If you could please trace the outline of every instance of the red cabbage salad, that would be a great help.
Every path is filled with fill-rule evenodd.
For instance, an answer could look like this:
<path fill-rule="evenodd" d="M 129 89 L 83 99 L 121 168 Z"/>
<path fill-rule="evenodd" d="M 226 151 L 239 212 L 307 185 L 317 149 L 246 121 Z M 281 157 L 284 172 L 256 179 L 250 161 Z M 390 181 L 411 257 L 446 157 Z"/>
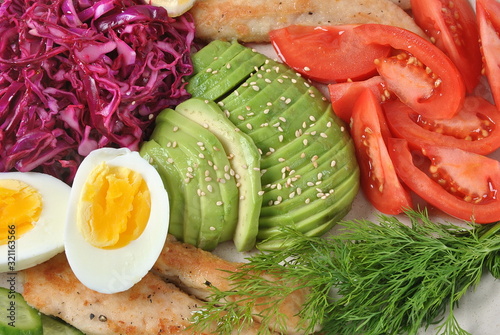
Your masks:
<path fill-rule="evenodd" d="M 55 176 L 71 184 L 80 162 L 90 151 L 102 147 L 126 147 L 134 151 L 148 134 L 156 115 L 163 109 L 174 106 L 189 98 L 184 78 L 192 73 L 191 54 L 194 36 L 194 23 L 189 14 L 170 19 L 165 9 L 134 0 L 4 0 L 0 6 L 0 171 L 41 171 Z"/>

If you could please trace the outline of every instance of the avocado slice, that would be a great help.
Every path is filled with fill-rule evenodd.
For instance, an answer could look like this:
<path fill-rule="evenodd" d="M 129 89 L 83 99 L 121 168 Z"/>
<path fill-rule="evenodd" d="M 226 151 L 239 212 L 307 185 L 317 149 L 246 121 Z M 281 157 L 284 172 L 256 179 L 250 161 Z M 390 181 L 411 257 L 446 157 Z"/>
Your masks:
<path fill-rule="evenodd" d="M 325 114 L 324 117 L 320 118 L 317 124 L 312 127 L 306 129 L 300 137 L 275 151 L 261 160 L 261 165 L 263 169 L 262 179 L 263 185 L 279 181 L 286 172 L 294 171 L 298 174 L 302 175 L 304 166 L 308 169 L 322 165 L 324 160 L 328 160 L 328 165 L 333 165 L 337 164 L 335 157 L 340 156 L 340 152 L 350 141 L 350 137 L 345 127 L 342 131 L 331 126 L 333 124 L 328 114 Z M 350 153 L 347 153 L 347 157 L 350 157 Z M 327 167 L 329 169 L 334 167 Z"/>
<path fill-rule="evenodd" d="M 238 55 L 245 51 L 242 46 L 236 43 L 230 43 L 226 41 L 214 41 L 192 55 L 193 69 L 193 74 L 190 78 L 187 87 L 188 92 L 192 86 L 198 89 L 204 85 L 204 82 L 213 77 L 221 69 L 227 66 Z"/>
<path fill-rule="evenodd" d="M 235 55 L 242 51 L 239 45 L 235 45 L 227 47 L 229 42 L 220 40 L 214 40 L 213 42 L 205 46 L 196 52 L 192 54 L 193 72 L 197 75 L 203 74 L 203 70 L 210 67 L 211 64 L 217 64 L 214 62 L 218 61 L 223 63 L 228 61 L 232 59 Z"/>
<path fill-rule="evenodd" d="M 237 125 L 243 122 L 247 123 L 251 120 L 253 116 L 264 114 L 264 119 L 268 119 L 267 113 L 271 111 L 272 104 L 278 99 L 276 92 L 288 87 L 284 83 L 284 77 L 293 76 L 293 70 L 284 70 L 280 67 L 268 64 L 263 66 L 235 91 L 219 102 L 224 108 L 231 111 L 230 116 L 231 121 Z M 252 124 L 258 125 L 257 120 Z"/>
<path fill-rule="evenodd" d="M 216 100 L 226 95 L 243 82 L 259 67 L 266 62 L 267 58 L 263 55 L 241 45 L 236 43 L 227 43 L 228 49 L 233 48 L 237 53 L 233 58 L 226 61 L 226 58 L 222 57 L 209 65 L 209 67 L 195 74 L 190 78 L 186 87 L 187 91 L 196 97 L 202 97 L 207 99 Z"/>
<path fill-rule="evenodd" d="M 197 98 L 192 98 L 176 106 L 176 111 L 193 121 L 198 123 L 211 132 L 220 140 L 225 151 L 231 158 L 231 166 L 238 178 L 238 191 L 239 203 L 238 210 L 239 214 L 234 239 L 235 247 L 240 251 L 247 251 L 254 247 L 258 230 L 258 224 L 262 202 L 260 174 L 260 153 L 250 138 L 238 130 L 227 118 L 223 112 L 214 101 Z"/>
<path fill-rule="evenodd" d="M 186 200 L 183 236 L 184 241 L 206 250 L 212 250 L 221 242 L 232 236 L 236 225 L 238 204 L 236 181 L 234 177 L 224 172 L 229 168 L 230 163 L 218 138 L 203 127 L 180 114 L 176 110 L 168 109 L 161 112 L 156 121 L 157 123 L 152 135 L 153 139 L 172 152 L 177 152 L 177 155 L 184 154 L 183 160 L 176 163 L 181 166 L 182 176 L 186 189 Z"/>
<path fill-rule="evenodd" d="M 277 202 L 273 196 L 264 208 L 262 208 L 262 215 L 260 219 L 260 227 L 268 227 L 287 222 L 291 224 L 296 223 L 311 216 L 316 213 L 320 212 L 322 207 L 332 208 L 345 193 L 350 194 L 351 191 L 357 192 L 358 188 L 348 184 L 356 180 L 359 175 L 350 173 L 350 168 L 347 164 L 331 175 L 323 179 L 316 179 L 309 176 L 308 183 L 311 182 L 311 186 L 299 187 L 293 190 L 295 192 L 293 196 L 289 196 L 292 191 L 284 190 L 288 193 L 279 198 L 281 200 Z M 296 191 L 300 188 L 301 192 Z"/>
<path fill-rule="evenodd" d="M 150 140 L 142 142 L 139 154 L 145 159 L 157 170 L 169 195 L 170 212 L 169 227 L 169 233 L 176 237 L 176 238 L 183 241 L 184 211 L 185 206 L 186 208 L 185 199 L 187 194 L 181 173 L 175 165 L 169 159 L 170 156 L 166 149 L 161 146 L 154 140 Z M 183 159 L 184 157 L 179 158 Z"/>

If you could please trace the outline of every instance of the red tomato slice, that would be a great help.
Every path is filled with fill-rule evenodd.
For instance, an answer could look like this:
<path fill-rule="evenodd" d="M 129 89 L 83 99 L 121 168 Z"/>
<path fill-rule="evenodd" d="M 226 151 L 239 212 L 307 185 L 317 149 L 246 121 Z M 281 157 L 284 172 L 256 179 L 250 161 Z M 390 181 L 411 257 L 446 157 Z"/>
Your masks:
<path fill-rule="evenodd" d="M 476 22 L 476 15 L 473 8 L 468 0 L 411 0 L 412 11 L 415 21 L 426 33 L 431 39 L 434 44 L 448 55 L 462 74 L 468 92 L 472 92 L 479 82 L 481 76 L 482 64 L 481 54 L 479 46 L 479 34 Z"/>
<path fill-rule="evenodd" d="M 380 102 L 384 102 L 388 100 L 392 100 L 396 99 L 395 95 L 390 93 L 382 77 L 378 76 L 374 76 L 364 81 L 353 81 L 332 84 L 328 85 L 329 94 L 333 109 L 336 115 L 340 117 L 345 122 L 349 124 L 352 113 L 352 109 L 355 102 L 365 88 L 369 88 L 373 92 Z"/>
<path fill-rule="evenodd" d="M 373 206 L 378 210 L 386 214 L 398 214 L 412 207 L 412 203 L 409 191 L 404 188 L 397 177 L 395 170 L 388 153 L 384 140 L 383 130 L 381 130 L 381 124 L 384 124 L 382 111 L 378 99 L 369 89 L 365 89 L 355 103 L 352 114 L 352 124 L 351 133 L 355 144 L 361 175 L 361 185 L 365 195 Z"/>
<path fill-rule="evenodd" d="M 492 94 L 496 104 L 500 106 L 500 21 L 500 2 L 493 0 L 476 0 L 476 11 L 479 28 L 481 43 L 481 49 L 484 59 L 485 74 L 491 87 Z"/>
<path fill-rule="evenodd" d="M 275 30 L 270 32 L 270 40 L 280 58 L 291 67 L 308 78 L 324 83 L 329 83 L 343 81 L 350 79 L 354 80 L 365 79 L 376 73 L 373 61 L 378 58 L 387 56 L 390 52 L 390 47 L 376 44 L 364 44 L 359 40 L 355 25 L 331 26 L 305 26 L 293 25 L 284 28 Z"/>
<path fill-rule="evenodd" d="M 423 199 L 433 206 L 450 215 L 463 220 L 479 223 L 489 223 L 500 220 L 500 199 L 498 195 L 500 184 L 500 163 L 488 157 L 464 151 L 458 148 L 424 145 L 419 156 L 412 155 L 406 140 L 391 138 L 388 142 L 389 152 L 398 175 L 406 185 Z"/>
<path fill-rule="evenodd" d="M 375 43 L 383 45 L 390 45 L 393 49 L 404 51 L 396 56 L 378 59 L 377 70 L 387 84 L 388 89 L 398 96 L 400 100 L 419 113 L 428 117 L 441 118 L 451 118 L 459 111 L 463 103 L 465 95 L 465 86 L 461 74 L 448 56 L 427 40 L 407 30 L 397 27 L 378 24 L 364 24 L 357 27 L 356 31 L 360 39 L 364 39 L 367 44 Z"/>
<path fill-rule="evenodd" d="M 491 153 L 500 147 L 500 114 L 496 107 L 483 98 L 476 96 L 467 96 L 464 105 L 457 115 L 450 119 L 432 119 L 421 116 L 399 101 L 386 103 L 383 107 L 390 130 L 394 136 L 405 139 L 413 146 L 420 147 L 425 144 L 438 145 L 458 148 L 467 151 L 485 155 Z"/>

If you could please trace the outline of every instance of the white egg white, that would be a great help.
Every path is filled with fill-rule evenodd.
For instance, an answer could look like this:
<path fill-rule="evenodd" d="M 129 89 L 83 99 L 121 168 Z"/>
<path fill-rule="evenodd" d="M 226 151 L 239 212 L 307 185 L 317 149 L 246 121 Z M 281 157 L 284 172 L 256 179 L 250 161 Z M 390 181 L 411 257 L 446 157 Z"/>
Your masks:
<path fill-rule="evenodd" d="M 67 206 L 71 188 L 69 185 L 54 177 L 46 174 L 33 172 L 4 172 L 0 174 L 0 179 L 9 179 L 21 181 L 29 185 L 38 191 L 42 198 L 42 209 L 39 220 L 35 223 L 33 228 L 20 236 L 13 234 L 9 234 L 8 237 L 15 236 L 12 240 L 8 240 L 8 244 L 0 245 L 0 272 L 10 272 L 22 270 L 39 264 L 51 258 L 64 250 L 64 231 Z"/>
<path fill-rule="evenodd" d="M 144 277 L 156 261 L 165 243 L 169 224 L 169 200 L 160 176 L 154 168 L 136 152 L 124 148 L 118 149 L 104 148 L 93 151 L 84 159 L 79 168 L 72 186 L 64 242 L 67 259 L 76 277 L 89 288 L 102 293 L 110 294 L 127 290 Z M 128 168 L 141 174 L 148 186 L 151 197 L 151 209 L 148 223 L 141 235 L 126 246 L 116 249 L 104 249 L 96 247 L 87 242 L 81 234 L 77 225 L 77 209 L 80 196 L 86 181 L 91 171 L 102 162 L 106 162 L 110 166 L 118 166 Z"/>

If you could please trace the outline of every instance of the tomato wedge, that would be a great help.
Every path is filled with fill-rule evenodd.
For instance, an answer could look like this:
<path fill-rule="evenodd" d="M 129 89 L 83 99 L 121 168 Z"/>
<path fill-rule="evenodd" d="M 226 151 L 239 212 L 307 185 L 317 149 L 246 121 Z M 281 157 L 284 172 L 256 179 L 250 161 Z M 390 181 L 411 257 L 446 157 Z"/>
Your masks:
<path fill-rule="evenodd" d="M 389 152 L 398 175 L 408 187 L 431 205 L 450 215 L 463 220 L 479 223 L 490 223 L 500 220 L 500 200 L 498 193 L 500 186 L 500 162 L 484 156 L 464 151 L 460 149 L 440 146 L 424 145 L 419 155 L 415 156 L 410 151 L 407 140 L 391 138 L 388 142 Z"/>
<path fill-rule="evenodd" d="M 349 79 L 356 80 L 365 79 L 376 73 L 373 61 L 378 58 L 387 56 L 392 49 L 388 46 L 361 42 L 356 31 L 358 25 L 324 26 L 308 26 L 292 25 L 287 27 L 270 32 L 270 40 L 280 58 L 291 67 L 308 78 L 324 83 L 341 82 Z"/>
<path fill-rule="evenodd" d="M 354 106 L 352 114 L 352 122 L 351 133 L 354 141 L 361 174 L 361 186 L 366 197 L 375 208 L 383 213 L 392 215 L 400 213 L 412 207 L 412 201 L 409 191 L 405 189 L 398 179 L 395 170 L 388 153 L 384 138 L 387 134 L 384 128 L 385 123 L 382 110 L 377 98 L 370 89 L 365 89 L 361 94 Z"/>
<path fill-rule="evenodd" d="M 463 107 L 457 115 L 450 119 L 432 119 L 421 116 L 399 101 L 389 102 L 382 106 L 390 129 L 393 136 L 406 139 L 412 146 L 419 147 L 425 144 L 439 145 L 459 148 L 466 151 L 487 155 L 500 148 L 500 114 L 496 107 L 483 98 L 476 96 L 467 96 Z"/>
<path fill-rule="evenodd" d="M 411 0 L 412 11 L 415 21 L 425 32 L 431 39 L 434 44 L 448 55 L 455 64 L 463 76 L 465 83 L 468 92 L 472 92 L 479 82 L 481 76 L 482 64 L 481 54 L 479 46 L 479 34 L 476 22 L 476 15 L 473 8 L 468 0 Z"/>
<path fill-rule="evenodd" d="M 500 22 L 500 2 L 493 0 L 476 0 L 476 12 L 481 42 L 481 49 L 484 59 L 484 71 L 490 85 L 493 97 L 497 105 L 500 105 Z"/>
<path fill-rule="evenodd" d="M 353 106 L 355 102 L 365 88 L 369 88 L 373 92 L 380 102 L 383 102 L 396 99 L 395 95 L 391 94 L 381 76 L 374 76 L 366 80 L 360 81 L 353 81 L 331 84 L 328 85 L 328 89 L 332 107 L 336 115 L 340 117 L 345 123 L 350 123 L 350 120 Z"/>
<path fill-rule="evenodd" d="M 395 56 L 377 59 L 377 70 L 386 83 L 389 90 L 395 94 L 403 102 L 419 113 L 428 117 L 439 118 L 451 118 L 459 111 L 463 103 L 465 95 L 465 87 L 462 76 L 450 58 L 430 42 L 423 38 L 407 30 L 397 27 L 378 24 L 362 24 L 356 30 L 359 38 L 364 40 L 367 44 L 375 43 L 383 45 L 388 45 L 401 52 Z"/>

